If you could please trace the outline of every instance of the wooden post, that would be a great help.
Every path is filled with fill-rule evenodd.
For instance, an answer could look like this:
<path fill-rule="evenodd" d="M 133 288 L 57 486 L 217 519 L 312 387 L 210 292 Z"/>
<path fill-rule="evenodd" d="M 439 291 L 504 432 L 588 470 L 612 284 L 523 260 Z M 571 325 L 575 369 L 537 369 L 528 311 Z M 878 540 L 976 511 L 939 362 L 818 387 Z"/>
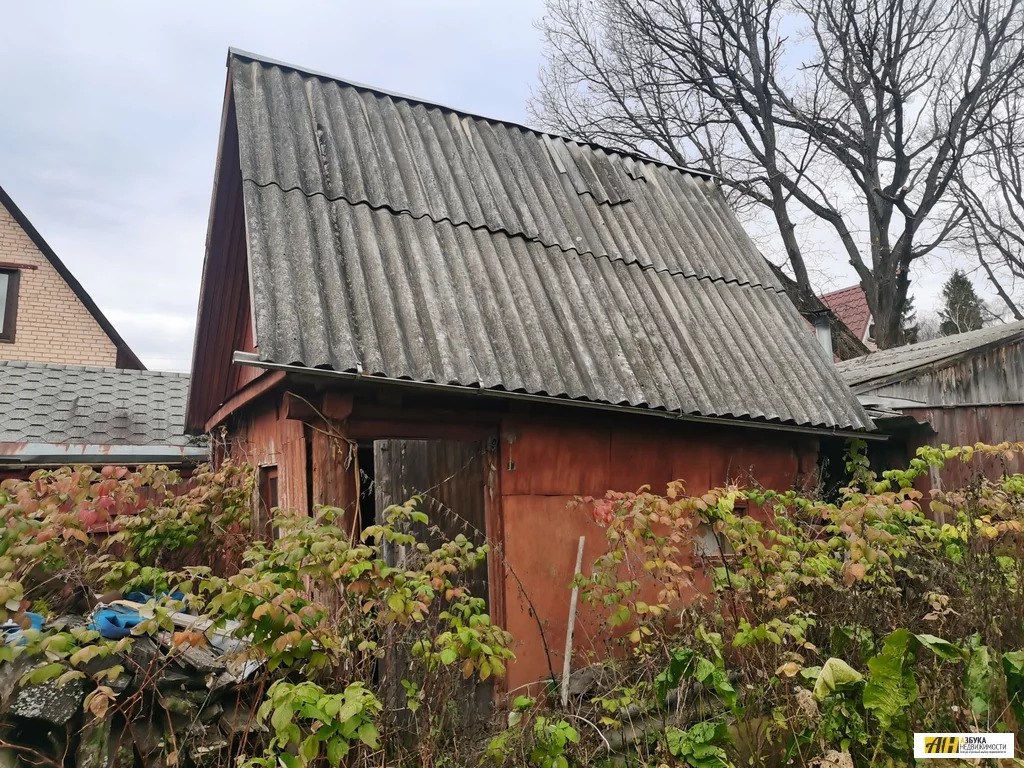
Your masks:
<path fill-rule="evenodd" d="M 569 682 L 571 667 L 571 657 L 579 588 L 575 583 L 572 588 L 563 664 L 563 671 L 561 683 L 561 704 L 563 708 L 567 707 L 569 694 Z M 585 541 L 585 536 L 580 536 L 574 573 L 574 582 L 581 573 Z"/>

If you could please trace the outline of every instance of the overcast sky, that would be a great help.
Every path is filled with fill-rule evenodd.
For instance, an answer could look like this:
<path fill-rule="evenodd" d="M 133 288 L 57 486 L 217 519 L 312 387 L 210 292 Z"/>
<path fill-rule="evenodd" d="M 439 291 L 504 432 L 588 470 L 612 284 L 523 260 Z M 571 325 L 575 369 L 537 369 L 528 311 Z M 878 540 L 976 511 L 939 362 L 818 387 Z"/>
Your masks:
<path fill-rule="evenodd" d="M 229 46 L 485 115 L 526 123 L 525 105 L 542 60 L 540 37 L 532 23 L 543 13 L 543 0 L 336 0 L 332 2 L 196 1 L 85 3 L 79 2 L 7 3 L 0 35 L 0 67 L 4 73 L 4 106 L 0 113 L 0 182 L 143 360 L 152 369 L 188 370 L 190 358 Z M 855 281 L 840 264 L 820 288 L 838 288 Z M 931 295 L 941 283 L 940 268 L 924 280 Z"/>

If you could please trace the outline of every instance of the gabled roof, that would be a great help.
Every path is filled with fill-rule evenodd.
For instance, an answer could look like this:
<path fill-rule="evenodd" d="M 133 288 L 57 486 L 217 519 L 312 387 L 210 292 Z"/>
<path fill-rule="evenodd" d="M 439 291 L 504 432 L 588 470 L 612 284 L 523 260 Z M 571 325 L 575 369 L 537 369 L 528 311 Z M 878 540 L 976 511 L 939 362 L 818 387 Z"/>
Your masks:
<path fill-rule="evenodd" d="M 864 341 L 867 337 L 871 316 L 870 309 L 863 288 L 859 284 L 819 296 L 820 300 L 828 307 L 859 340 Z"/>
<path fill-rule="evenodd" d="M 236 115 L 256 349 L 262 361 L 421 382 L 430 382 L 702 415 L 836 428 L 871 429 L 870 420 L 820 349 L 771 270 L 735 219 L 713 179 L 665 164 L 390 94 L 234 51 L 229 57 L 229 113 Z M 189 415 L 190 424 L 210 414 Z"/>
<path fill-rule="evenodd" d="M 15 220 L 86 308 L 116 347 L 118 353 L 117 364 L 119 368 L 146 370 L 143 364 L 115 329 L 80 283 L 60 259 L 4 189 L 0 186 L 0 204 L 7 209 Z"/>
<path fill-rule="evenodd" d="M 187 374 L 13 361 L 0 361 L 0 400 L 3 404 L 3 417 L 0 421 L 0 443 L 30 443 L 146 446 L 150 445 L 187 446 L 191 439 L 184 434 L 184 419 L 188 380 Z"/>
<path fill-rule="evenodd" d="M 868 391 L 874 386 L 910 378 L 923 368 L 940 368 L 957 363 L 965 357 L 979 353 L 988 349 L 1024 340 L 1024 322 L 995 325 L 975 331 L 941 337 L 927 341 L 875 352 L 839 363 L 838 367 L 844 380 L 858 391 Z"/>
<path fill-rule="evenodd" d="M 861 338 L 855 336 L 839 318 L 837 314 L 823 303 L 820 298 L 808 290 L 803 290 L 794 279 L 788 276 L 779 265 L 768 262 L 774 273 L 781 283 L 791 301 L 806 320 L 813 327 L 814 319 L 823 315 L 827 317 L 831 331 L 834 354 L 838 360 L 845 360 L 867 354 L 869 350 Z"/>

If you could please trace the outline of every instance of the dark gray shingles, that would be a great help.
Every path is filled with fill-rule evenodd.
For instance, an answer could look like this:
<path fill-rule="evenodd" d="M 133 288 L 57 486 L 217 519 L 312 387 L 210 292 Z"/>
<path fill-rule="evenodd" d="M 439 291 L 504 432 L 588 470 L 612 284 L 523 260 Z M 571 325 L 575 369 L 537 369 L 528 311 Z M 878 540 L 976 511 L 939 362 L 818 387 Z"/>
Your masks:
<path fill-rule="evenodd" d="M 0 442 L 25 442 L 112 445 L 187 445 L 189 440 L 184 434 L 184 413 L 188 382 L 187 374 L 79 366 L 0 361 Z"/>

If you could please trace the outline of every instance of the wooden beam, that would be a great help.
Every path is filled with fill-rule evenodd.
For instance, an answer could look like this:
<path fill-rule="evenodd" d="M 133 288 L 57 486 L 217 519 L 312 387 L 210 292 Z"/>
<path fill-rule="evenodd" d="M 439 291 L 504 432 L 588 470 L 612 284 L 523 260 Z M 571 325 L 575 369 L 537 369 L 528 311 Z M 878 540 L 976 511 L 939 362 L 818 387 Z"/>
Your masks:
<path fill-rule="evenodd" d="M 208 432 L 221 423 L 231 414 L 240 408 L 266 393 L 282 382 L 287 374 L 282 371 L 267 371 L 230 397 L 207 421 L 204 427 L 204 431 Z"/>
<path fill-rule="evenodd" d="M 321 411 L 325 417 L 332 420 L 343 421 L 349 418 L 353 411 L 354 400 L 351 392 L 327 391 L 323 396 Z"/>
<path fill-rule="evenodd" d="M 311 401 L 297 394 L 289 391 L 284 393 L 283 399 L 282 418 L 288 420 L 294 420 L 312 424 L 323 422 L 322 414 Z"/>
<path fill-rule="evenodd" d="M 442 439 L 471 441 L 485 439 L 494 435 L 494 428 L 483 425 L 454 424 L 450 422 L 423 422 L 398 419 L 355 419 L 348 422 L 346 426 L 346 434 L 353 439 Z"/>

